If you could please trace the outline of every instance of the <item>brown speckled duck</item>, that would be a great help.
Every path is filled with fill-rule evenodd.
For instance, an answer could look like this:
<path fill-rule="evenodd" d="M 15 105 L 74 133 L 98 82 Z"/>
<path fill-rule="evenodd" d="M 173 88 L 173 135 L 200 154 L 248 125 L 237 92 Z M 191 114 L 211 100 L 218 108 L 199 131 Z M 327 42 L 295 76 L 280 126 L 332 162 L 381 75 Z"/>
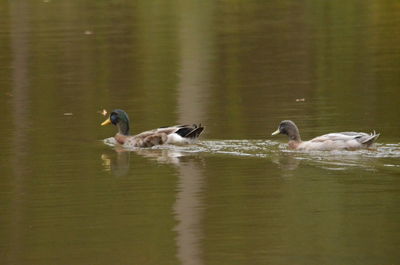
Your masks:
<path fill-rule="evenodd" d="M 373 133 L 369 134 L 361 132 L 347 132 L 331 133 L 316 137 L 308 141 L 301 141 L 299 130 L 293 121 L 285 120 L 280 123 L 278 130 L 272 133 L 272 135 L 283 134 L 288 135 L 289 139 L 289 147 L 292 149 L 308 151 L 315 150 L 349 150 L 366 149 L 370 147 L 376 140 L 380 134 Z"/>
<path fill-rule="evenodd" d="M 163 127 L 143 132 L 136 135 L 130 135 L 130 128 L 129 119 L 127 113 L 119 108 L 111 112 L 109 118 L 102 123 L 102 126 L 110 124 L 116 125 L 118 129 L 118 133 L 114 137 L 117 142 L 125 147 L 151 147 L 156 145 L 171 144 L 184 144 L 191 143 L 198 138 L 204 129 L 201 125 L 179 125 L 167 127 Z"/>

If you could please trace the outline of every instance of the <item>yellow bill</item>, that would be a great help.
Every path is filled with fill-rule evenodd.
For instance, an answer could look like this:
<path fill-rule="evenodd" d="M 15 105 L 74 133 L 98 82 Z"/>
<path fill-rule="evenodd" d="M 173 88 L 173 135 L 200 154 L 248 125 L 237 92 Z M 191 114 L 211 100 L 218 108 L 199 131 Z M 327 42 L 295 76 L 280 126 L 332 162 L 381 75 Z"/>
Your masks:
<path fill-rule="evenodd" d="M 280 130 L 278 129 L 270 135 L 272 135 L 272 136 L 276 135 L 280 133 Z"/>
<path fill-rule="evenodd" d="M 101 126 L 105 126 L 106 125 L 111 124 L 111 121 L 109 117 L 108 119 L 101 123 Z"/>

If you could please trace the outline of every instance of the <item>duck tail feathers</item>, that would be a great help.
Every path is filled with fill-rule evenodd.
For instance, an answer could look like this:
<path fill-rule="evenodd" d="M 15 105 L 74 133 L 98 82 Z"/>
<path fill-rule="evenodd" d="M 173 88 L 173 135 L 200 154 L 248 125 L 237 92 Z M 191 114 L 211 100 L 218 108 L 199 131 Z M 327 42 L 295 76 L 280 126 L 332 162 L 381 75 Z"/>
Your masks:
<path fill-rule="evenodd" d="M 186 126 L 181 128 L 177 131 L 175 132 L 178 134 L 182 137 L 187 138 L 194 139 L 198 138 L 204 129 L 204 127 L 200 125 L 202 124 L 197 125 L 195 124 L 192 126 Z"/>
<path fill-rule="evenodd" d="M 375 131 L 372 133 L 366 138 L 362 141 L 362 144 L 364 144 L 368 146 L 372 145 L 377 139 L 380 135 L 378 132 L 378 135 Z"/>
<path fill-rule="evenodd" d="M 204 127 L 199 127 L 197 128 L 196 128 L 187 135 L 186 138 L 189 138 L 194 139 L 198 138 L 204 129 Z"/>

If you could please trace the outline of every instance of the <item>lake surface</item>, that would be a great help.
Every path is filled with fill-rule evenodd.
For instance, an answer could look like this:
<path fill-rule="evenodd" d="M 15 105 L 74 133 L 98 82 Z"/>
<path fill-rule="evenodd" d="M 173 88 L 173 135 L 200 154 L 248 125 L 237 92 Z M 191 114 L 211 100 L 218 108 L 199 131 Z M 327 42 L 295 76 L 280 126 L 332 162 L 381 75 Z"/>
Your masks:
<path fill-rule="evenodd" d="M 263 264 L 397 264 L 400 259 L 400 33 L 400 5 L 395 1 L 314 2 L 310 1 L 72 1 L 37 0 L 31 1 L 7 1 L 0 5 L 0 147 L 0 264 L 7 264 Z M 115 133 L 115 127 L 99 127 L 104 118 L 99 111 L 122 108 L 130 115 L 134 133 L 162 126 L 183 123 L 202 123 L 206 129 L 199 142 L 188 146 L 165 146 L 148 149 L 124 150 L 102 141 Z M 298 124 L 303 140 L 336 131 L 378 131 L 381 135 L 374 149 L 361 151 L 311 152 L 307 153 L 288 150 L 285 136 L 270 137 L 283 119 L 292 119 Z"/>

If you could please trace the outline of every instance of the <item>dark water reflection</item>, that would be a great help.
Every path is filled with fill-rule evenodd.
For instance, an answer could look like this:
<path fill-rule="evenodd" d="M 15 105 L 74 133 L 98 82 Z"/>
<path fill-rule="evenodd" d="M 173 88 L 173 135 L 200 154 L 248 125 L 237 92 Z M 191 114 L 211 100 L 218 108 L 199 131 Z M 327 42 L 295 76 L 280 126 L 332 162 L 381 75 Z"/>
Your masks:
<path fill-rule="evenodd" d="M 391 264 L 399 261 L 400 146 L 399 133 L 400 59 L 399 47 L 400 9 L 396 2 L 374 1 L 353 2 L 267 1 L 59 1 L 8 1 L 0 6 L 0 111 L 0 173 L 0 264 Z M 134 132 L 176 123 L 203 123 L 207 128 L 199 144 L 183 147 L 165 147 L 146 150 L 123 150 L 105 145 L 101 140 L 115 134 L 114 128 L 100 128 L 103 117 L 97 111 L 116 107 L 125 109 L 130 115 Z M 326 152 L 304 153 L 287 150 L 284 138 L 268 139 L 281 119 L 293 119 L 299 126 L 304 139 L 335 131 L 376 131 L 381 133 L 376 150 L 349 152 Z"/>

